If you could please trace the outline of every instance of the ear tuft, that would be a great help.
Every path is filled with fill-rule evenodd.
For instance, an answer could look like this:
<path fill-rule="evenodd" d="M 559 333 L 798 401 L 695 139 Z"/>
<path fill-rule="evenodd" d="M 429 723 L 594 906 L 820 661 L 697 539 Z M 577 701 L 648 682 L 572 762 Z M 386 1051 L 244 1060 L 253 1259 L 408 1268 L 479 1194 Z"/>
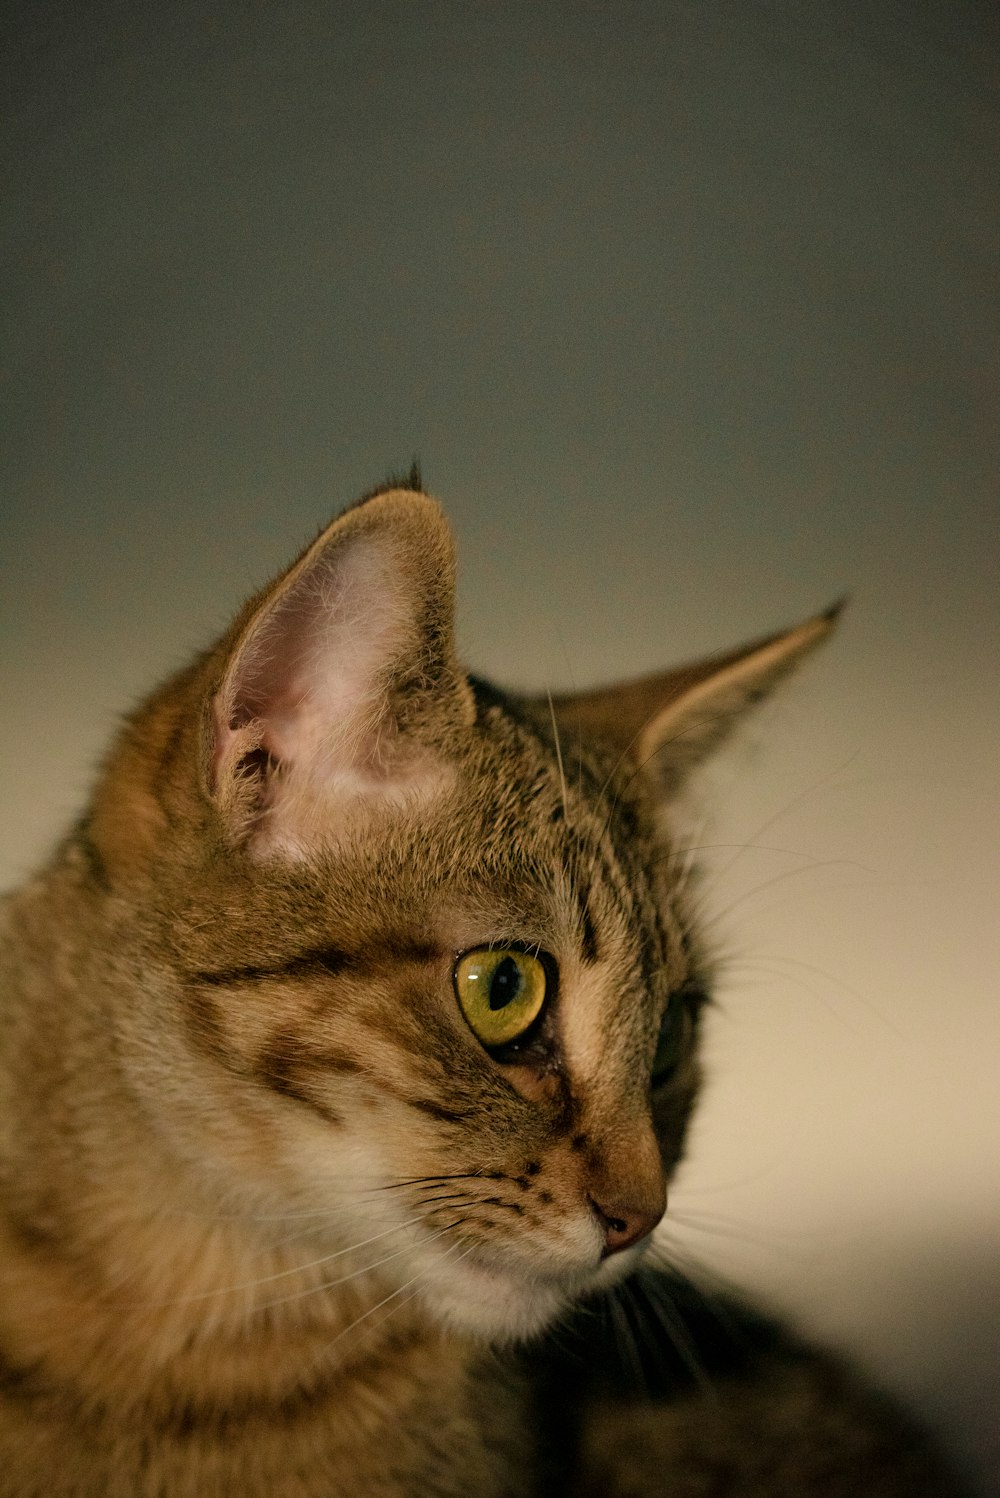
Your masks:
<path fill-rule="evenodd" d="M 370 490 L 366 491 L 355 505 L 362 505 L 375 498 L 394 490 L 398 490 L 423 493 L 421 466 L 418 457 L 413 457 L 408 471 L 404 472 L 391 471 L 382 482 Z"/>

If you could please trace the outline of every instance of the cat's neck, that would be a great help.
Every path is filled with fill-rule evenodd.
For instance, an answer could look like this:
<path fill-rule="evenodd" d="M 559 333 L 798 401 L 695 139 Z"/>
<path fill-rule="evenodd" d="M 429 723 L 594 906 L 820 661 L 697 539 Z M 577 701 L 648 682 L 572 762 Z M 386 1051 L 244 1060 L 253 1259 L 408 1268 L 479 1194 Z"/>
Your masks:
<path fill-rule="evenodd" d="M 43 1245 L 29 1222 L 0 1222 L 0 1261 L 11 1304 L 4 1340 L 22 1362 L 41 1370 L 44 1378 L 109 1408 L 175 1408 L 181 1401 L 208 1408 L 242 1402 L 277 1403 L 343 1382 L 345 1386 L 390 1355 L 401 1365 L 440 1340 L 413 1304 L 394 1305 L 391 1291 L 364 1273 L 336 1291 L 323 1290 L 321 1270 L 304 1267 L 304 1254 L 260 1247 L 241 1224 L 212 1225 L 172 1215 L 169 1203 L 148 1216 L 133 1210 L 122 1214 L 113 1237 L 94 1232 L 88 1241 Z M 122 1204 L 106 1198 L 91 1204 L 94 1215 L 107 1215 Z"/>

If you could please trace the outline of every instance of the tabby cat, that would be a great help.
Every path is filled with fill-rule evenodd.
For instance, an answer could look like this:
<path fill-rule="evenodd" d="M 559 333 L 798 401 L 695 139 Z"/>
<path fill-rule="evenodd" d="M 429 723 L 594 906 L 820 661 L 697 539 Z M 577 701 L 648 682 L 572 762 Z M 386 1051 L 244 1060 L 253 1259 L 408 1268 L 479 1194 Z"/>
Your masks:
<path fill-rule="evenodd" d="M 462 672 L 453 649 L 453 545 L 436 502 L 406 484 L 377 491 L 337 519 L 274 584 L 250 601 L 220 642 L 157 691 L 123 726 L 85 814 L 42 872 L 7 901 L 0 930 L 0 1493 L 11 1498 L 460 1498 L 614 1495 L 939 1495 L 955 1491 L 926 1441 L 881 1396 L 737 1303 L 702 1295 L 649 1253 L 698 1086 L 697 1035 L 712 968 L 664 816 L 690 768 L 832 628 L 833 611 L 778 636 L 676 672 L 569 698 L 512 696 Z"/>

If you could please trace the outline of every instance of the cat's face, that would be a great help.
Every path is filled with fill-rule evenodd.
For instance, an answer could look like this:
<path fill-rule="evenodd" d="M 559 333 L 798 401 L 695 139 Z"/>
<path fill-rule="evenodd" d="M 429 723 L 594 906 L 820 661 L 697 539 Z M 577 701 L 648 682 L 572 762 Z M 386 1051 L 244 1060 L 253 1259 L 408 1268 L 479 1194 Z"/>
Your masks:
<path fill-rule="evenodd" d="M 183 941 L 191 1035 L 230 1075 L 216 1080 L 216 1096 L 254 1090 L 254 1129 L 269 1139 L 268 1189 L 294 1209 L 335 1207 L 355 1243 L 371 1242 L 390 1292 L 411 1284 L 439 1316 L 495 1337 L 535 1331 L 575 1295 L 607 1283 L 630 1268 L 662 1212 L 697 1079 L 693 1045 L 701 987 L 678 899 L 626 777 L 593 763 L 575 764 L 563 794 L 554 752 L 543 735 L 493 706 L 477 718 L 474 753 L 458 757 L 450 784 L 416 806 L 379 815 L 351 840 L 291 869 L 271 859 L 245 867 L 239 887 L 225 897 L 221 921 L 206 924 L 204 893 L 193 884 L 179 920 L 198 925 L 197 954 Z"/>
<path fill-rule="evenodd" d="M 332 1286 L 371 1273 L 390 1301 L 416 1295 L 440 1320 L 495 1339 L 537 1331 L 574 1298 L 628 1273 L 661 1216 L 698 1082 L 695 1043 L 706 972 L 662 824 L 662 800 L 688 761 L 822 632 L 813 627 L 680 676 L 555 704 L 508 699 L 460 673 L 451 650 L 450 548 L 437 508 L 422 496 L 394 492 L 347 513 L 236 625 L 224 643 L 137 715 L 96 805 L 94 837 L 137 910 L 151 1001 L 131 1017 L 136 1052 L 158 1045 L 164 1069 L 148 1064 L 136 1082 L 182 1152 L 197 1158 L 207 1189 L 249 1218 L 313 1216 Z M 184 1110 L 176 1108 L 179 1074 L 187 1074 Z"/>

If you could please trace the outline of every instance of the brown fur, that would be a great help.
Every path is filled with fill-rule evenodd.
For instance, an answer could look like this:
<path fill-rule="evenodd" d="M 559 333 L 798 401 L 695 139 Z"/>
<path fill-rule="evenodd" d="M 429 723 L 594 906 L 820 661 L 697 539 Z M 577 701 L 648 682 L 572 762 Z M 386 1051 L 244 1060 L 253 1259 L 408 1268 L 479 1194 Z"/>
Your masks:
<path fill-rule="evenodd" d="M 778 1336 L 709 1391 L 595 1384 L 586 1358 L 568 1372 L 519 1347 L 587 1294 L 608 1289 L 638 1265 L 678 1158 L 698 1084 L 697 1019 L 711 973 L 662 814 L 687 769 L 831 627 L 832 615 L 681 673 L 553 703 L 508 698 L 460 671 L 452 642 L 453 561 L 449 533 L 434 502 L 404 489 L 376 494 L 338 519 L 279 580 L 249 603 L 220 643 L 155 693 L 123 727 L 84 817 L 40 875 L 7 901 L 0 931 L 0 1186 L 0 1492 L 13 1498 L 178 1498 L 580 1494 L 933 1494 L 947 1489 L 921 1439 L 829 1363 Z M 457 952 L 511 942 L 550 953 L 559 986 L 525 1046 L 491 1055 L 463 1021 L 451 982 Z M 674 1052 L 660 1086 L 649 1085 L 658 1032 L 669 1022 Z"/>

